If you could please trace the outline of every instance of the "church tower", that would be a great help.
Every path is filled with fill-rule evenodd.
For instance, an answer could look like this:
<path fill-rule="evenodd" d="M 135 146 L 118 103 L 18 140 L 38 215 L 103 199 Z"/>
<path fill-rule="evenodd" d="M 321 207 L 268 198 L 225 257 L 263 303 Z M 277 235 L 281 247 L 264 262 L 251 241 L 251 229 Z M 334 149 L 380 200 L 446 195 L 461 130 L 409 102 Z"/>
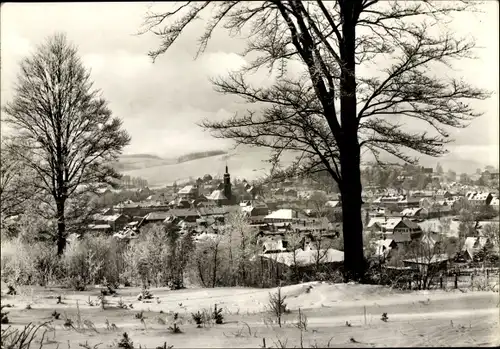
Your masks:
<path fill-rule="evenodd" d="M 228 171 L 228 167 L 226 163 L 225 173 L 223 179 L 224 177 L 224 188 L 223 192 L 225 197 L 230 201 L 231 201 L 232 197 L 230 175 Z"/>

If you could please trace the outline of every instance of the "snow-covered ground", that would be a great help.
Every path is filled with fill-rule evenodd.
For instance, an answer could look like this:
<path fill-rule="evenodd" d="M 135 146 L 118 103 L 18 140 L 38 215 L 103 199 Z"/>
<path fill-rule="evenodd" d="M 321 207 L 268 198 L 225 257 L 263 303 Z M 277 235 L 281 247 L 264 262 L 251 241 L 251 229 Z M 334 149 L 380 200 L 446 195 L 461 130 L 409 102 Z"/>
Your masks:
<path fill-rule="evenodd" d="M 148 304 L 136 300 L 139 288 L 126 288 L 118 290 L 119 297 L 107 297 L 110 303 L 105 311 L 86 303 L 90 296 L 94 301 L 99 293 L 98 289 L 82 292 L 76 292 L 58 289 L 26 288 L 19 291 L 23 295 L 5 296 L 2 291 L 2 304 L 13 304 L 9 316 L 13 326 L 21 326 L 31 322 L 50 320 L 50 314 L 55 310 L 70 317 L 76 318 L 76 305 L 78 301 L 82 319 L 91 320 L 100 332 L 63 330 L 63 320 L 55 320 L 55 330 L 47 337 L 53 341 L 46 348 L 56 348 L 58 343 L 67 347 L 67 341 L 75 348 L 82 343 L 111 345 L 125 330 L 136 344 L 153 348 L 166 342 L 178 347 L 260 347 L 265 337 L 267 347 L 280 346 L 288 338 L 287 347 L 300 347 L 300 332 L 295 326 L 299 308 L 308 318 L 308 330 L 302 333 L 303 347 L 316 345 L 325 347 L 330 340 L 330 346 L 429 346 L 452 345 L 465 346 L 500 345 L 498 292 L 432 291 L 403 292 L 380 286 L 352 284 L 333 284 L 313 282 L 281 288 L 282 294 L 286 296 L 285 302 L 291 311 L 283 317 L 284 325 L 279 329 L 268 309 L 269 293 L 274 293 L 277 289 L 235 288 L 191 289 L 172 291 L 162 288 L 151 290 L 155 298 Z M 191 313 L 211 308 L 216 304 L 223 309 L 225 324 L 199 329 L 192 322 Z M 172 334 L 167 331 L 176 311 L 179 315 L 178 323 L 184 333 Z M 126 304 L 133 303 L 133 309 L 118 309 L 117 304 L 120 299 Z M 106 319 L 118 327 L 118 331 L 107 331 L 105 325 Z M 133 316 L 142 310 L 146 318 L 144 324 Z M 63 304 L 57 305 L 55 296 L 63 294 Z M 380 320 L 382 313 L 388 313 L 388 322 Z M 158 316 L 166 320 L 168 324 L 159 324 Z M 31 310 L 24 309 L 28 303 L 33 305 Z"/>

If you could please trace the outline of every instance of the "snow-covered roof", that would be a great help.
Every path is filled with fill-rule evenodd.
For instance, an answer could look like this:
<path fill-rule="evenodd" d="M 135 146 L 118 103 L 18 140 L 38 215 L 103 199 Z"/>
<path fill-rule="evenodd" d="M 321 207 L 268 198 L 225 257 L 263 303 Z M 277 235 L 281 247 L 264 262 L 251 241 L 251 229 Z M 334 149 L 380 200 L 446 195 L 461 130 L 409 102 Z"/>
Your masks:
<path fill-rule="evenodd" d="M 371 228 L 373 225 L 378 224 L 381 226 L 385 223 L 386 219 L 385 217 L 372 217 L 369 222 L 367 226 L 369 228 Z"/>
<path fill-rule="evenodd" d="M 295 254 L 295 262 L 300 266 L 306 266 L 311 265 L 316 263 L 316 259 L 320 256 L 320 263 L 325 263 L 344 262 L 344 253 L 345 252 L 333 249 L 323 250 L 305 250 L 300 249 L 293 252 L 283 252 L 277 253 L 261 254 L 262 257 L 271 259 L 291 267 L 294 263 L 294 252 Z"/>
<path fill-rule="evenodd" d="M 388 218 L 387 220 L 383 225 L 385 228 L 386 229 L 390 230 L 395 228 L 397 224 L 399 224 L 402 220 L 402 218 Z"/>
<path fill-rule="evenodd" d="M 297 217 L 296 213 L 294 210 L 290 209 L 280 209 L 276 211 L 275 211 L 264 217 L 266 219 L 274 219 L 278 220 L 279 219 L 283 220 L 288 219 L 293 219 Z"/>
<path fill-rule="evenodd" d="M 415 216 L 419 213 L 421 212 L 422 208 L 405 208 L 401 213 L 402 216 L 414 217 Z"/>
<path fill-rule="evenodd" d="M 209 200 L 227 200 L 226 196 L 224 195 L 223 190 L 215 190 L 206 198 Z"/>
<path fill-rule="evenodd" d="M 375 254 L 378 256 L 386 256 L 386 258 L 388 254 L 392 248 L 390 247 L 391 245 L 394 241 L 393 239 L 381 239 L 373 242 L 375 246 Z"/>
<path fill-rule="evenodd" d="M 339 206 L 340 202 L 339 200 L 330 200 L 332 201 L 327 201 L 325 204 L 325 206 L 329 207 L 333 207 L 334 208 Z"/>
<path fill-rule="evenodd" d="M 164 220 L 168 217 L 169 213 L 164 211 L 158 211 L 154 212 L 151 212 L 147 214 L 144 218 L 145 221 L 158 220 Z"/>
<path fill-rule="evenodd" d="M 91 217 L 95 220 L 112 222 L 115 221 L 120 217 L 123 216 L 120 214 L 108 215 L 96 214 Z"/>
<path fill-rule="evenodd" d="M 269 251 L 274 251 L 278 250 L 279 251 L 286 252 L 286 250 L 283 246 L 283 241 L 280 239 L 275 240 L 273 239 L 269 239 L 263 243 L 264 252 Z"/>
<path fill-rule="evenodd" d="M 89 229 L 94 230 L 102 230 L 111 229 L 111 226 L 108 224 L 89 224 L 88 227 Z"/>
<path fill-rule="evenodd" d="M 471 258 L 472 258 L 477 251 L 485 246 L 488 241 L 489 240 L 485 237 L 467 237 L 462 248 L 462 251 L 467 251 Z"/>
<path fill-rule="evenodd" d="M 446 254 L 441 254 L 439 255 L 434 255 L 430 258 L 423 256 L 421 256 L 414 258 L 404 260 L 403 262 L 407 263 L 420 264 L 432 264 L 447 261 L 451 258 Z"/>
<path fill-rule="evenodd" d="M 179 190 L 178 194 L 188 194 L 195 193 L 196 191 L 196 187 L 193 185 L 188 185 Z"/>

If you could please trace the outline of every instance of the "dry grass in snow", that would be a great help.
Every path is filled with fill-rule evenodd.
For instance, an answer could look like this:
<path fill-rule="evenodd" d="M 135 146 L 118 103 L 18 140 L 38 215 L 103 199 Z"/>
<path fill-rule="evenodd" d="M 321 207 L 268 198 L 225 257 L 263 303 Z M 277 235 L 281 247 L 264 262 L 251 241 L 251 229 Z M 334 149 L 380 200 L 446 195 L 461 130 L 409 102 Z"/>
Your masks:
<path fill-rule="evenodd" d="M 46 335 L 44 348 L 67 347 L 68 340 L 73 349 L 84 343 L 92 346 L 102 343 L 99 347 L 116 346 L 123 332 L 127 332 L 136 347 L 157 348 L 165 343 L 178 347 L 261 347 L 265 338 L 266 347 L 313 347 L 378 346 L 488 346 L 500 344 L 498 333 L 499 323 L 498 293 L 483 291 L 472 292 L 450 291 L 423 291 L 403 292 L 380 286 L 352 284 L 332 284 L 313 282 L 284 287 L 281 290 L 290 313 L 283 314 L 282 327 L 278 327 L 268 307 L 269 293 L 275 293 L 276 289 L 231 288 L 169 290 L 164 288 L 150 289 L 154 297 L 147 302 L 138 301 L 139 288 L 120 288 L 116 297 L 106 297 L 107 303 L 105 310 L 95 304 L 90 307 L 89 298 L 93 304 L 100 293 L 99 288 L 83 292 L 35 287 L 19 288 L 17 296 L 7 296 L 2 288 L 2 305 L 10 304 L 8 317 L 12 328 L 20 328 L 31 322 L 40 323 L 53 320 Z M 217 325 L 212 322 L 198 329 L 191 314 L 200 311 L 211 312 L 215 304 L 222 309 L 225 324 Z M 297 327 L 298 308 L 307 318 L 307 330 L 300 331 Z M 183 333 L 173 333 L 174 322 Z M 55 311 L 61 314 L 57 320 L 50 315 Z M 381 321 L 381 313 L 387 313 L 387 321 Z M 57 304 L 57 295 L 62 295 L 62 304 Z M 69 318 L 74 327 L 65 325 Z M 32 309 L 25 309 L 29 303 Z"/>

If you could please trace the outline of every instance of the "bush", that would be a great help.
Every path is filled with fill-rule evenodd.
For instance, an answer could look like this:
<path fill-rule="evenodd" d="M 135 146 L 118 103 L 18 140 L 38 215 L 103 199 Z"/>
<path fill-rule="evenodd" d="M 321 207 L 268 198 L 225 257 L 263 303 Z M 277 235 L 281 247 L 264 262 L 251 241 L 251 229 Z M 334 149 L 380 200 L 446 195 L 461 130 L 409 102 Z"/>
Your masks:
<path fill-rule="evenodd" d="M 129 349 L 134 349 L 133 343 L 126 332 L 124 333 L 123 333 L 122 337 L 119 343 L 118 344 L 118 348 Z"/>
<path fill-rule="evenodd" d="M 35 243 L 31 248 L 34 267 L 37 272 L 34 279 L 40 286 L 44 286 L 60 278 L 63 273 L 63 266 L 57 255 L 57 248 L 50 243 L 44 242 Z"/>
<path fill-rule="evenodd" d="M 204 322 L 203 315 L 199 310 L 198 312 L 194 313 L 191 314 L 194 321 L 198 328 L 201 328 L 201 326 Z"/>
<path fill-rule="evenodd" d="M 141 293 L 137 296 L 137 300 L 141 301 L 142 300 L 149 300 L 153 299 L 153 295 L 148 289 L 148 287 L 144 286 L 143 287 Z"/>
<path fill-rule="evenodd" d="M 51 321 L 43 323 L 37 325 L 30 323 L 21 329 L 14 329 L 9 326 L 6 328 L 1 330 L 0 341 L 0 348 L 30 348 L 32 345 L 34 340 L 41 329 L 46 327 Z M 43 343 L 47 331 L 45 328 L 41 337 L 40 343 Z"/>
<path fill-rule="evenodd" d="M 139 311 L 141 312 L 134 314 L 134 317 L 135 319 L 144 320 L 145 318 L 143 311 Z"/>
<path fill-rule="evenodd" d="M 68 281 L 71 286 L 79 286 L 82 282 L 86 284 L 96 284 L 106 282 L 113 284 L 118 283 L 121 269 L 123 269 L 123 264 L 121 247 L 114 238 L 92 235 L 88 235 L 84 239 L 74 241 L 67 247 L 63 256 L 65 271 Z"/>
<path fill-rule="evenodd" d="M 216 324 L 222 324 L 223 322 L 223 320 L 222 309 L 218 309 L 216 304 L 215 303 L 214 310 L 212 316 L 212 317 Z"/>
<path fill-rule="evenodd" d="M 173 325 L 168 328 L 168 329 L 171 333 L 176 334 L 183 333 L 181 329 L 180 329 L 176 323 L 173 324 Z"/>
<path fill-rule="evenodd" d="M 207 323 L 211 323 L 210 322 L 213 317 L 213 313 L 206 309 L 203 309 L 203 311 L 198 311 L 194 313 L 191 314 L 194 321 L 198 328 L 204 327 Z"/>
<path fill-rule="evenodd" d="M 7 324 L 9 323 L 9 319 L 8 316 L 9 312 L 5 311 L 4 313 L 3 309 L 7 306 L 3 305 L 2 305 L 0 309 L 0 323 L 3 324 Z"/>
<path fill-rule="evenodd" d="M 20 238 L 8 241 L 1 241 L 1 270 L 2 278 L 7 282 L 16 285 L 24 285 L 31 284 L 33 277 L 37 274 L 32 256 L 30 247 L 22 243 Z"/>

